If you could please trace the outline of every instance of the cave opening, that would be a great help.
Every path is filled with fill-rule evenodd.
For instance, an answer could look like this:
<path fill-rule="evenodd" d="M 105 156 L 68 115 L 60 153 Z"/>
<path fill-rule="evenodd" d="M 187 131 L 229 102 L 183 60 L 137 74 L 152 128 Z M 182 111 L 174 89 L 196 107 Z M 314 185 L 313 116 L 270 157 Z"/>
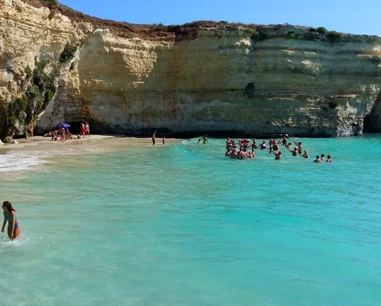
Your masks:
<path fill-rule="evenodd" d="M 366 133 L 381 133 L 381 91 L 378 95 L 374 105 L 373 106 L 371 111 L 364 119 L 363 132 Z"/>

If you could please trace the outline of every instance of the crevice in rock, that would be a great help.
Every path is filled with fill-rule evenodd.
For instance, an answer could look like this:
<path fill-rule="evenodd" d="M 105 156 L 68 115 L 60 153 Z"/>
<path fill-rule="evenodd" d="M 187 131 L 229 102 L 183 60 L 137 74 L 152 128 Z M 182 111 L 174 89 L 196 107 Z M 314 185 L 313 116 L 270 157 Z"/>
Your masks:
<path fill-rule="evenodd" d="M 374 105 L 371 111 L 364 119 L 364 125 L 363 129 L 364 133 L 380 133 L 381 131 L 381 91 L 378 95 Z"/>

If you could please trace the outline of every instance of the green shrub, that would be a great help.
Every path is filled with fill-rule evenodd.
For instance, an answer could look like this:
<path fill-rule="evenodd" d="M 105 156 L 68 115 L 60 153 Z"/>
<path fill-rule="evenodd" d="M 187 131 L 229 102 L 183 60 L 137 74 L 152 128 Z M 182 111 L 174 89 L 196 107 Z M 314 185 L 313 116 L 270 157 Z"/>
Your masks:
<path fill-rule="evenodd" d="M 43 71 L 45 68 L 47 64 L 47 61 L 42 60 L 42 61 L 36 63 L 36 67 L 35 70 L 37 69 L 39 71 Z"/>
<path fill-rule="evenodd" d="M 243 30 L 239 32 L 241 37 L 250 37 L 250 38 L 255 40 L 255 38 L 258 34 L 256 30 L 252 28 L 247 28 L 243 29 Z"/>
<path fill-rule="evenodd" d="M 324 27 L 318 27 L 316 30 L 317 32 L 323 35 L 326 35 L 328 32 L 326 28 Z"/>
<path fill-rule="evenodd" d="M 27 78 L 30 78 L 32 75 L 32 71 L 30 67 L 28 66 L 27 66 L 24 71 L 25 71 Z"/>
<path fill-rule="evenodd" d="M 46 5 L 50 7 L 55 7 L 59 5 L 57 4 L 59 4 L 57 0 L 43 0 L 43 1 Z"/>
<path fill-rule="evenodd" d="M 52 99 L 55 93 L 55 90 L 52 90 L 50 89 L 46 91 L 45 96 L 44 103 L 49 103 Z"/>
<path fill-rule="evenodd" d="M 295 39 L 296 37 L 295 33 L 293 31 L 289 31 L 286 35 L 286 38 L 289 39 Z"/>
<path fill-rule="evenodd" d="M 342 37 L 342 33 L 341 33 L 334 31 L 330 31 L 326 36 L 329 41 L 334 42 L 338 42 L 340 41 Z"/>
<path fill-rule="evenodd" d="M 75 46 L 71 46 L 67 44 L 64 49 L 60 55 L 59 60 L 60 63 L 64 63 L 72 59 L 73 58 L 75 53 L 77 49 Z"/>
<path fill-rule="evenodd" d="M 311 40 L 313 41 L 319 38 L 320 37 L 320 33 L 316 31 L 311 31 L 305 35 L 305 39 L 307 40 Z"/>
<path fill-rule="evenodd" d="M 24 96 L 20 96 L 22 97 L 18 98 L 12 102 L 9 103 L 7 107 L 7 111 L 8 117 L 7 115 L 8 120 L 8 124 L 10 124 L 9 121 L 15 121 L 15 119 L 20 118 L 21 113 L 26 111 L 27 105 L 27 98 Z"/>
<path fill-rule="evenodd" d="M 262 41 L 268 39 L 268 35 L 264 33 L 256 32 L 256 34 L 251 36 L 251 40 L 252 39 L 255 41 Z"/>
<path fill-rule="evenodd" d="M 8 124 L 11 128 L 17 118 L 20 120 L 23 125 L 28 125 L 36 121 L 37 116 L 49 103 L 53 97 L 56 91 L 54 81 L 57 72 L 53 68 L 50 75 L 44 72 L 44 69 L 48 63 L 45 61 L 36 62 L 36 67 L 32 72 L 29 67 L 25 68 L 27 76 L 31 77 L 31 83 L 26 92 L 12 102 L 8 104 L 7 112 Z M 24 112 L 26 116 L 25 118 Z"/>

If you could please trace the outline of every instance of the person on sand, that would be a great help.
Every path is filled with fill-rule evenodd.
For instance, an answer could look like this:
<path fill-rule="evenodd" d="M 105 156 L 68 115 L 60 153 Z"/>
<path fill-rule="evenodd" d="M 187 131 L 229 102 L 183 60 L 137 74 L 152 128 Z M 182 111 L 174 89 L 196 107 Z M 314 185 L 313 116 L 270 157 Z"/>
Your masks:
<path fill-rule="evenodd" d="M 166 145 L 166 140 L 165 136 L 163 136 L 162 143 L 164 145 Z"/>
<path fill-rule="evenodd" d="M 57 132 L 57 130 L 54 130 L 52 134 L 52 141 L 57 141 L 58 137 Z"/>
<path fill-rule="evenodd" d="M 321 161 L 319 155 L 316 155 L 316 159 L 312 162 L 317 163 L 321 163 Z"/>
<path fill-rule="evenodd" d="M 65 142 L 66 138 L 65 132 L 65 128 L 63 127 L 62 127 L 58 130 L 58 134 L 61 136 L 60 139 L 61 142 Z"/>
<path fill-rule="evenodd" d="M 2 232 L 3 234 L 6 223 L 8 222 L 8 236 L 11 240 L 15 239 L 19 237 L 21 233 L 21 224 L 16 213 L 16 211 L 12 206 L 12 204 L 8 201 L 4 201 L 2 206 L 3 210 L 4 218 L 3 224 L 1 232 Z"/>
<path fill-rule="evenodd" d="M 65 139 L 68 140 L 72 139 L 71 133 L 70 132 L 68 128 L 66 128 L 65 133 Z"/>
<path fill-rule="evenodd" d="M 326 162 L 331 163 L 332 163 L 332 161 L 331 154 L 330 156 L 328 153 Z"/>
<path fill-rule="evenodd" d="M 83 136 L 84 139 L 86 135 L 86 128 L 84 123 L 82 122 L 81 121 L 80 130 L 80 135 Z"/>
<path fill-rule="evenodd" d="M 156 137 L 157 131 L 154 131 L 152 135 L 152 145 L 155 145 L 156 141 Z"/>
<path fill-rule="evenodd" d="M 89 123 L 87 122 L 85 122 L 85 135 L 88 137 L 90 137 L 90 130 Z"/>

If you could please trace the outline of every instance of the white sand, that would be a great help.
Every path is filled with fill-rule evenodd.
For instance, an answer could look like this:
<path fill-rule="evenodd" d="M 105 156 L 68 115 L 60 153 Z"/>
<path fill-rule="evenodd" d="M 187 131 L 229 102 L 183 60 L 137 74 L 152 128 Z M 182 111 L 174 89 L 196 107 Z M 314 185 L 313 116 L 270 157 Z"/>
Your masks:
<path fill-rule="evenodd" d="M 72 139 L 62 142 L 58 139 L 57 141 L 52 141 L 51 137 L 35 136 L 31 138 L 25 139 L 16 139 L 14 144 L 0 143 L 0 154 L 10 151 L 15 151 L 42 150 L 46 150 L 53 149 L 62 148 L 66 146 L 70 146 L 82 143 L 84 145 L 96 142 L 99 144 L 103 142 L 102 140 L 114 140 L 113 143 L 118 142 L 122 143 L 128 146 L 152 146 L 152 142 L 150 137 L 144 138 L 127 137 L 123 135 L 91 135 L 88 137 L 77 139 Z M 155 146 L 162 146 L 161 138 L 157 138 Z M 167 143 L 179 141 L 178 139 L 166 139 Z"/>

